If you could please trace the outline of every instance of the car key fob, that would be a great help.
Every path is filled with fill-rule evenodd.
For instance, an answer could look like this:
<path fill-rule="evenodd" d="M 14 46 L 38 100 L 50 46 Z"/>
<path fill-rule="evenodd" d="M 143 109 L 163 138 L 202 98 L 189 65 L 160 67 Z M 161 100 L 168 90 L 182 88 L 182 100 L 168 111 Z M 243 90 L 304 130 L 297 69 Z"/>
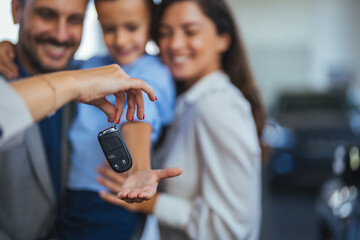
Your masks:
<path fill-rule="evenodd" d="M 109 128 L 102 131 L 98 134 L 98 139 L 105 156 L 112 169 L 116 172 L 121 173 L 126 171 L 130 169 L 132 165 L 132 159 L 124 140 L 121 134 L 119 129 L 116 128 L 116 124 L 114 122 L 114 126 Z"/>

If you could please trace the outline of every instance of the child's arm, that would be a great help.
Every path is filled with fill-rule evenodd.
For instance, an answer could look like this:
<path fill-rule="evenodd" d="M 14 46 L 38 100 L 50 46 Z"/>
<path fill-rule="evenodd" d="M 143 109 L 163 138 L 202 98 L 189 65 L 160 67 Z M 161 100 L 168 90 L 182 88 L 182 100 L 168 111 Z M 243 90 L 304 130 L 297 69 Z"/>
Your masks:
<path fill-rule="evenodd" d="M 14 46 L 11 42 L 7 41 L 3 41 L 1 42 L 0 43 L 0 75 L 4 75 L 5 77 L 9 79 L 13 79 L 18 77 L 18 68 L 14 62 L 15 56 L 15 50 Z"/>

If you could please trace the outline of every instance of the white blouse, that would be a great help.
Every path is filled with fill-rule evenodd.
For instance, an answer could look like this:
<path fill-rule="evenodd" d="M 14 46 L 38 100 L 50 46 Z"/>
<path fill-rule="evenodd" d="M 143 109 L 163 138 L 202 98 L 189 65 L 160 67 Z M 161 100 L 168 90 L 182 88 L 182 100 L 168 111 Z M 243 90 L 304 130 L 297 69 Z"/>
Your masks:
<path fill-rule="evenodd" d="M 159 195 L 155 206 L 154 213 L 158 219 L 160 227 L 161 238 L 165 240 L 188 239 L 258 239 L 260 226 L 261 212 L 261 153 L 254 120 L 252 116 L 250 105 L 239 90 L 231 83 L 227 75 L 221 71 L 217 71 L 207 76 L 198 82 L 178 99 L 175 121 L 167 132 L 164 145 L 154 157 L 155 161 L 160 160 L 162 167 L 179 167 L 183 168 L 183 174 L 175 178 L 167 179 L 162 182 L 164 192 Z"/>

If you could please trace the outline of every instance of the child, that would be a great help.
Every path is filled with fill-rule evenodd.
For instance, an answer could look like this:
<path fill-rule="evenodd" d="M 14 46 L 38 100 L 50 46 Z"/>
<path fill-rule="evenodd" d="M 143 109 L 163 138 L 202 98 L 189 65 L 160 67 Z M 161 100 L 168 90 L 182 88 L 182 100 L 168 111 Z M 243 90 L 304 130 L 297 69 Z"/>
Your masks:
<path fill-rule="evenodd" d="M 152 213 L 157 217 L 160 227 L 161 239 L 258 239 L 261 219 L 261 149 L 259 141 L 265 117 L 264 110 L 249 68 L 243 46 L 238 36 L 235 24 L 224 0 L 164 0 L 161 5 L 159 13 L 159 27 L 157 40 L 162 58 L 169 67 L 175 79 L 183 84 L 185 91 L 178 97 L 174 122 L 168 130 L 162 148 L 154 156 L 154 160 L 162 162 L 162 166 L 179 165 L 184 171 L 182 176 L 164 181 L 163 191 L 150 201 L 134 205 L 118 200 L 117 204 L 135 212 Z M 114 186 L 113 191 L 122 184 L 121 176 L 114 176 L 107 170 L 102 170 L 103 175 L 108 178 L 103 184 Z M 109 195 L 103 194 L 103 199 Z M 122 194 L 117 195 L 122 199 Z"/>
<path fill-rule="evenodd" d="M 152 5 L 152 0 L 94 0 L 105 43 L 109 52 L 106 57 L 95 57 L 84 63 L 83 68 L 91 68 L 114 63 L 118 63 L 128 75 L 145 80 L 153 88 L 159 102 L 154 104 L 144 98 L 145 113 L 142 119 L 135 118 L 130 122 L 125 122 L 125 117 L 121 118 L 120 124 L 122 133 L 133 159 L 133 166 L 129 174 L 136 170 L 149 169 L 152 146 L 158 139 L 162 126 L 170 123 L 173 116 L 175 92 L 170 73 L 157 57 L 145 54 L 145 46 L 150 37 Z M 60 212 L 60 216 L 55 229 L 55 236 L 59 239 L 129 239 L 133 237 L 141 221 L 142 215 L 133 213 L 104 201 L 99 197 L 98 192 L 107 190 L 96 181 L 97 167 L 103 164 L 104 157 L 96 137 L 98 132 L 110 126 L 102 114 L 96 109 L 79 104 L 77 116 L 69 132 L 69 137 L 73 150 L 71 156 L 71 163 L 68 184 L 68 190 L 65 208 Z M 109 97 L 110 102 L 114 102 L 113 98 Z"/>

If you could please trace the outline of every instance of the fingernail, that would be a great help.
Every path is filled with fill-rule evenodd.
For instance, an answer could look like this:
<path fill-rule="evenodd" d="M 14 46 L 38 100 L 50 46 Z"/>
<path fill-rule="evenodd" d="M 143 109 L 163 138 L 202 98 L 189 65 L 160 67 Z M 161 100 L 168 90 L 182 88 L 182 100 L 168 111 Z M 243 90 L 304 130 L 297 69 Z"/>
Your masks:
<path fill-rule="evenodd" d="M 120 117 L 117 122 L 118 125 L 120 121 Z"/>
<path fill-rule="evenodd" d="M 134 117 L 132 117 L 131 122 L 133 122 Z"/>
<path fill-rule="evenodd" d="M 157 100 L 157 97 L 155 95 L 155 100 Z"/>
<path fill-rule="evenodd" d="M 145 114 L 143 114 L 143 121 L 145 118 Z"/>
<path fill-rule="evenodd" d="M 111 122 L 109 118 L 108 119 L 109 124 Z"/>

